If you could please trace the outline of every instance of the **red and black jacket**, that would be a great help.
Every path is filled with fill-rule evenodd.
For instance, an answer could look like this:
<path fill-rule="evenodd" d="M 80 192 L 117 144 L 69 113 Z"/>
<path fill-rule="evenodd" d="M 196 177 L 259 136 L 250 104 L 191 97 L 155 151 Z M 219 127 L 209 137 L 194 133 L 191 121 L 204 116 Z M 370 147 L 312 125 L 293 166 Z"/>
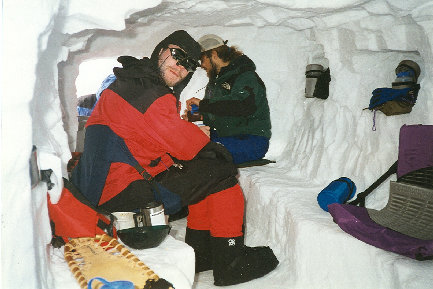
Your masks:
<path fill-rule="evenodd" d="M 116 79 L 102 94 L 86 125 L 87 129 L 84 151 L 79 163 L 73 172 L 72 181 L 86 197 L 96 205 L 100 205 L 106 202 L 121 192 L 132 182 L 143 178 L 134 167 L 122 161 L 117 161 L 107 154 L 118 154 L 116 147 L 112 150 L 95 150 L 94 146 L 105 146 L 99 142 L 97 137 L 88 137 L 89 133 L 98 133 L 102 131 L 90 128 L 107 127 L 116 135 L 122 139 L 130 152 L 142 167 L 153 176 L 157 175 L 170 167 L 173 163 L 172 157 L 182 160 L 191 160 L 209 142 L 209 138 L 195 125 L 180 118 L 178 100 L 170 88 L 166 86 L 160 78 L 157 70 L 148 58 L 138 59 L 131 57 L 119 57 L 124 68 L 114 68 Z M 89 143 L 88 139 L 97 140 Z"/>

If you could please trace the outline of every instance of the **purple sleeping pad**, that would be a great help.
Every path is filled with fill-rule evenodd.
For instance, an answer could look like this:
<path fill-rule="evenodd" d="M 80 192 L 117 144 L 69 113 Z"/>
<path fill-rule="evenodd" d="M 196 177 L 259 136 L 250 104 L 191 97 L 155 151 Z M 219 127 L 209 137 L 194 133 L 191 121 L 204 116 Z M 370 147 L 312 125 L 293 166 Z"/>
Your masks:
<path fill-rule="evenodd" d="M 423 240 L 411 237 L 400 233 L 383 226 L 376 223 L 370 218 L 366 208 L 345 204 L 334 203 L 329 205 L 328 209 L 334 220 L 342 230 L 360 240 L 373 246 L 418 260 L 433 259 L 433 240 Z"/>

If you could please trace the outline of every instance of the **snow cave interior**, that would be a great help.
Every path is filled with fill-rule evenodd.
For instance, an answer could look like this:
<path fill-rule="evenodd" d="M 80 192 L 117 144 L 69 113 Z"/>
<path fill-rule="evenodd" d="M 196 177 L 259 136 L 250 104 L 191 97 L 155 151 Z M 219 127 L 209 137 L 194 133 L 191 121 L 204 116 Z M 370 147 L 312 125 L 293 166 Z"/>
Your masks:
<path fill-rule="evenodd" d="M 349 0 L 319 1 L 286 0 L 224 1 L 220 0 L 120 1 L 46 0 L 32 2 L 3 0 L 2 79 L 2 232 L 2 288 L 80 288 L 63 259 L 63 251 L 49 246 L 51 236 L 47 208 L 47 184 L 42 182 L 32 188 L 29 176 L 29 161 L 33 145 L 37 147 L 39 169 L 52 169 L 54 186 L 49 193 L 53 200 L 59 199 L 63 177 L 67 177 L 66 166 L 76 145 L 78 123 L 76 106 L 78 97 L 96 92 L 103 79 L 110 73 L 119 55 L 149 56 L 156 44 L 176 29 L 184 29 L 197 39 L 204 34 L 215 33 L 239 48 L 255 62 L 258 73 L 266 84 L 272 124 L 272 137 L 266 159 L 275 160 L 274 164 L 240 169 L 239 178 L 246 200 L 246 245 L 269 245 L 281 261 L 276 270 L 262 278 L 232 287 L 237 288 L 431 288 L 433 281 L 433 261 L 418 261 L 368 245 L 343 232 L 317 204 L 316 195 L 333 180 L 342 176 L 351 177 L 360 193 L 382 175 L 397 158 L 400 128 L 404 125 L 433 125 L 433 0 Z M 185 220 L 176 221 L 169 236 L 158 248 L 132 251 L 154 271 L 174 284 L 176 288 L 214 288 L 211 271 L 194 275 L 194 257 L 192 249 L 183 243 Z M 404 59 L 414 60 L 422 69 L 418 81 L 421 87 L 416 104 L 410 113 L 390 117 L 377 111 L 373 130 L 373 112 L 367 109 L 372 91 L 379 87 L 390 87 L 396 76 L 395 67 Z M 320 64 L 330 69 L 329 97 L 325 100 L 304 97 L 307 64 Z M 387 204 L 390 180 L 395 180 L 395 174 L 375 190 L 365 203 L 368 208 L 381 209 Z M 206 73 L 199 68 L 180 98 L 201 97 L 207 81 Z"/>

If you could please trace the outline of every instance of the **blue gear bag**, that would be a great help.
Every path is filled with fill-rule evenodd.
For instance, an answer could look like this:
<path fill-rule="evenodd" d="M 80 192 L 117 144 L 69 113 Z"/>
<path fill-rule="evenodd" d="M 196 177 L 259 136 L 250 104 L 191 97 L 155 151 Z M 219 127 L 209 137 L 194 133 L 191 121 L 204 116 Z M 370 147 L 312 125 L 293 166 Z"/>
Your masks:
<path fill-rule="evenodd" d="M 328 212 L 328 205 L 335 203 L 344 204 L 354 196 L 356 191 L 356 186 L 352 180 L 346 177 L 342 177 L 333 181 L 318 194 L 317 199 L 319 205 L 324 211 Z"/>
<path fill-rule="evenodd" d="M 376 88 L 372 93 L 372 98 L 371 96 L 369 107 L 367 107 L 371 110 L 389 101 L 394 100 L 403 101 L 414 104 L 416 101 L 416 95 L 412 96 L 411 97 L 410 91 L 414 89 L 412 88 L 395 89 L 389 88 Z"/>

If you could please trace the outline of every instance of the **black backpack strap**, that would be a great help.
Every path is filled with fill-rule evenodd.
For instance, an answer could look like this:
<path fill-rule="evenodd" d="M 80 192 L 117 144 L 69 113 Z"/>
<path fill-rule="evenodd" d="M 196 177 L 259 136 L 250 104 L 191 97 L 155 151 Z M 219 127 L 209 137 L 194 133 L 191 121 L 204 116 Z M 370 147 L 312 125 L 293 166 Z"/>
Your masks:
<path fill-rule="evenodd" d="M 159 189 L 157 185 L 156 185 L 153 177 L 137 162 L 134 166 L 134 167 L 143 178 L 145 180 L 151 185 L 154 190 L 160 197 L 161 199 L 161 194 Z M 133 158 L 132 154 L 131 157 Z"/>
<path fill-rule="evenodd" d="M 52 234 L 51 245 L 55 248 L 59 248 L 66 244 L 67 241 L 61 237 L 56 235 L 55 232 L 55 224 L 51 219 L 50 221 L 50 225 Z"/>
<path fill-rule="evenodd" d="M 124 142 L 120 137 L 117 138 L 119 147 L 123 152 L 124 154 L 129 160 L 128 164 L 129 164 L 137 170 L 137 171 L 143 178 L 145 180 L 149 183 L 158 195 L 161 195 L 158 186 L 155 184 L 153 176 L 146 171 L 138 162 L 134 156 L 132 154 Z"/>
<path fill-rule="evenodd" d="M 397 172 L 397 168 L 398 162 L 397 160 L 385 173 L 370 186 L 364 191 L 362 193 L 358 194 L 355 200 L 349 203 L 349 204 L 354 205 L 358 205 L 361 207 L 365 207 L 365 198 L 375 189 L 393 174 Z"/>
<path fill-rule="evenodd" d="M 153 178 L 142 166 L 138 164 L 138 162 L 133 166 L 144 179 L 150 183 L 152 182 Z"/>

